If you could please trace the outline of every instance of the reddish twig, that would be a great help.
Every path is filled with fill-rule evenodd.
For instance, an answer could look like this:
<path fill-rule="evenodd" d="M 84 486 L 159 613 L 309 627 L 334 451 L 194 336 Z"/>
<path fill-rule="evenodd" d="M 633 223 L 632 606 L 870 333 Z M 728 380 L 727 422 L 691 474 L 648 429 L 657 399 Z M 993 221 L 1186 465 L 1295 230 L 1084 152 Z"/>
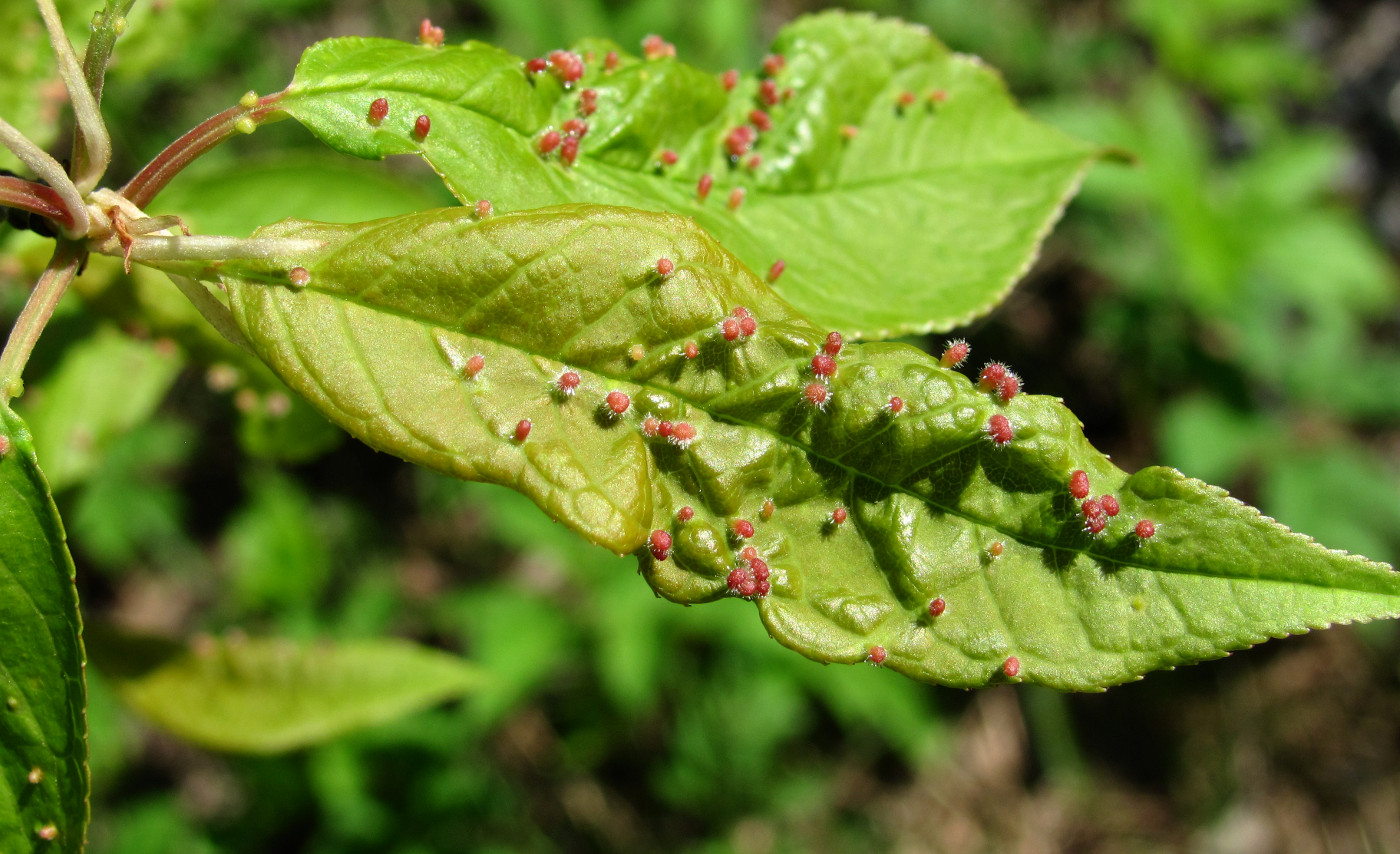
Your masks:
<path fill-rule="evenodd" d="M 20 209 L 49 219 L 62 226 L 63 231 L 71 230 L 75 224 L 75 218 L 59 194 L 47 186 L 15 177 L 0 176 L 0 205 Z"/>

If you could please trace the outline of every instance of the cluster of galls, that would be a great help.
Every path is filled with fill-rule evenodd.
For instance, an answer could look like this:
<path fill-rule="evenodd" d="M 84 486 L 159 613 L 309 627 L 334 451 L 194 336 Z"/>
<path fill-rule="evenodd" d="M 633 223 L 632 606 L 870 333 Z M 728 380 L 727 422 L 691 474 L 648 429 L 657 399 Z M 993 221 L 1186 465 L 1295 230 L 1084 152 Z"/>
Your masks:
<path fill-rule="evenodd" d="M 1096 499 L 1091 497 L 1091 486 L 1087 473 L 1083 470 L 1076 470 L 1071 474 L 1069 486 L 1071 495 L 1077 500 L 1081 501 L 1080 510 L 1084 523 L 1085 532 L 1097 537 L 1106 529 L 1110 518 L 1118 516 L 1121 511 L 1121 506 L 1117 498 L 1110 494 L 1105 494 Z M 1142 542 L 1155 536 L 1156 530 L 1155 523 L 1147 518 L 1137 521 L 1132 533 Z"/>
<path fill-rule="evenodd" d="M 726 583 L 730 592 L 742 598 L 759 598 L 767 596 L 771 591 L 770 570 L 767 564 L 758 554 L 757 550 L 751 546 L 745 546 L 739 554 L 740 562 L 727 576 Z"/>
<path fill-rule="evenodd" d="M 836 358 L 844 347 L 843 339 L 840 333 L 832 331 L 827 337 L 821 348 L 811 361 L 810 369 L 815 381 L 806 385 L 802 392 L 803 399 L 809 406 L 823 411 L 832 397 L 828 384 L 837 372 Z"/>
<path fill-rule="evenodd" d="M 378 127 L 390 113 L 390 106 L 387 98 L 381 97 L 372 101 L 367 113 L 367 120 L 371 126 Z M 431 121 L 427 115 L 419 115 L 415 120 L 412 134 L 417 141 L 422 142 L 428 135 L 431 129 Z"/>
<path fill-rule="evenodd" d="M 1021 379 L 1000 362 L 989 362 L 982 370 L 978 379 L 979 388 L 996 396 L 1004 403 L 1008 403 L 1021 392 Z M 1004 447 L 1014 439 L 1015 433 L 1012 423 L 1005 415 L 998 413 L 990 417 L 984 429 L 995 445 Z M 965 340 L 956 340 L 949 343 L 939 361 L 942 367 L 951 369 L 961 366 L 970 354 L 970 347 Z"/>

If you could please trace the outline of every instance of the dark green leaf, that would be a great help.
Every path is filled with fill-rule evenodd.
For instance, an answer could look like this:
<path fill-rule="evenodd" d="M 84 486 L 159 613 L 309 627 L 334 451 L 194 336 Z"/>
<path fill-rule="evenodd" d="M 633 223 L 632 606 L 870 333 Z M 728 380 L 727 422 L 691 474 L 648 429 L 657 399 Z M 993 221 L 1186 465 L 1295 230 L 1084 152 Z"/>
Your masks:
<path fill-rule="evenodd" d="M 573 202 L 590 202 L 676 212 L 694 218 L 752 269 L 765 273 L 777 259 L 787 263 L 778 287 L 786 299 L 815 321 L 867 338 L 958 326 L 994 307 L 1033 260 L 1037 247 L 1096 155 L 1094 148 L 1031 120 L 1015 107 L 999 77 L 973 58 L 953 54 L 921 28 L 865 15 L 832 13 L 801 19 L 783 30 L 772 48 L 787 61 L 773 82 L 792 97 L 768 108 L 758 98 L 760 78 L 749 74 L 727 93 L 717 77 L 668 58 L 643 61 L 624 55 L 612 74 L 602 69 L 609 42 L 587 42 L 577 49 L 595 57 L 582 81 L 568 91 L 547 74 L 528 76 L 521 59 L 479 42 L 439 49 L 380 39 L 346 38 L 322 42 L 307 50 L 281 107 L 337 150 L 362 157 L 421 152 L 464 203 L 489 198 L 500 212 Z M 536 153 L 537 136 L 579 114 L 579 89 L 596 89 L 598 105 L 574 169 Z M 724 137 L 761 105 L 771 114 L 772 130 L 759 135 L 757 169 L 729 156 Z M 371 101 L 388 98 L 390 115 L 376 127 L 366 119 Z M 412 133 L 418 115 L 428 115 L 433 129 L 421 142 Z M 715 183 L 707 201 L 697 199 L 697 180 L 708 173 Z M 737 212 L 726 206 L 732 189 L 748 192 Z M 679 161 L 665 168 L 658 159 L 669 148 Z M 899 104 L 905 92 L 916 102 Z"/>
<path fill-rule="evenodd" d="M 262 639 L 198 640 L 189 649 L 166 640 L 105 635 L 93 658 L 122 698 L 153 723 L 197 744 L 219 750 L 254 753 L 278 753 L 322 742 L 368 726 L 382 723 L 472 690 L 482 681 L 477 669 L 455 656 L 402 641 L 383 639 L 303 646 L 288 641 Z"/>
<path fill-rule="evenodd" d="M 81 852 L 88 818 L 88 783 L 82 641 L 72 562 L 66 547 L 63 528 L 34 454 L 32 439 L 20 418 L 0 404 L 0 502 L 0 693 L 4 704 L 0 711 L 0 850 L 22 854 L 33 851 Z"/>
<path fill-rule="evenodd" d="M 234 317 L 265 361 L 329 417 L 375 447 L 460 477 L 509 485 L 586 538 L 618 552 L 637 552 L 652 587 L 676 602 L 700 602 L 723 597 L 741 545 L 729 532 L 736 517 L 754 522 L 753 544 L 772 567 L 772 594 L 758 602 L 764 621 L 777 640 L 821 661 L 860 662 L 879 644 L 890 654 L 887 665 L 917 678 L 964 687 L 999 679 L 1007 657 L 1018 657 L 1023 678 L 1061 688 L 1092 689 L 1315 626 L 1395 614 L 1400 608 L 1400 577 L 1385 565 L 1326 550 L 1199 481 L 1156 467 L 1127 476 L 1087 443 L 1075 418 L 1054 398 L 1023 394 L 1006 403 L 907 344 L 845 344 L 824 410 L 803 398 L 827 331 L 799 315 L 693 222 L 678 216 L 615 208 L 569 206 L 479 220 L 455 208 L 351 226 L 283 222 L 259 235 L 319 241 L 324 247 L 294 261 L 311 272 L 308 287 L 289 286 L 285 269 L 232 263 L 224 268 Z M 1100 538 L 1089 536 L 1067 483 L 1076 468 L 1088 471 L 1096 494 L 1113 493 L 1124 507 Z M 693 424 L 698 438 L 686 449 L 643 434 L 643 417 Z M 747 307 L 759 324 L 753 337 L 727 342 L 718 327 L 735 306 Z M 676 547 L 668 560 L 652 560 L 645 547 L 653 530 L 669 531 Z M 989 420 L 1009 418 L 1015 438 L 1002 448 L 988 436 Z M 576 395 L 564 396 L 554 383 L 567 367 L 582 376 Z M 615 418 L 603 403 L 613 389 L 630 395 L 630 409 Z M 1131 531 L 1142 518 L 1156 522 L 1156 535 L 1143 543 Z M 948 612 L 930 619 L 929 602 L 945 598 Z M 677 265 L 668 278 L 655 272 L 660 256 Z M 844 526 L 829 523 L 837 506 L 850 512 Z M 463 369 L 478 354 L 484 366 L 471 378 Z M 527 439 L 516 439 L 520 420 L 533 423 Z M 693 507 L 693 521 L 676 521 L 681 506 Z M 905 404 L 898 416 L 887 409 L 896 394 Z M 686 341 L 697 342 L 698 358 L 683 355 Z M 767 498 L 776 506 L 770 520 L 760 513 Z"/>

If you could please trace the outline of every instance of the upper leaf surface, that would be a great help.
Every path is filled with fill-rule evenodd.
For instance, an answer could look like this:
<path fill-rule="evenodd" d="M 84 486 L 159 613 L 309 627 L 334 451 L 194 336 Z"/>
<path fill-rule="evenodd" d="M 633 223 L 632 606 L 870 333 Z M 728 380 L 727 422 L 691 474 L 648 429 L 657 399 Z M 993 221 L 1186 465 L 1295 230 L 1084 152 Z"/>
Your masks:
<path fill-rule="evenodd" d="M 501 212 L 583 201 L 674 212 L 692 217 L 752 269 L 765 272 L 780 258 L 787 266 L 777 286 L 787 300 L 816 321 L 865 338 L 957 326 L 994 308 L 1030 264 L 1042 240 L 1096 155 L 1095 148 L 1029 119 L 1013 103 L 999 77 L 973 58 L 953 54 L 921 28 L 865 15 L 830 13 L 799 20 L 783 30 L 772 47 L 786 62 L 773 78 L 746 75 L 727 93 L 719 78 L 669 58 L 641 60 L 622 54 L 615 70 L 605 71 L 603 57 L 617 46 L 594 41 L 578 46 L 579 54 L 593 57 L 581 81 L 566 90 L 549 74 L 528 75 L 520 58 L 478 42 L 438 49 L 379 39 L 346 38 L 323 41 L 307 50 L 280 107 L 337 150 L 363 157 L 420 152 L 466 204 L 486 197 Z M 537 138 L 580 114 L 580 92 L 596 90 L 598 100 L 574 168 L 537 152 Z M 771 123 L 748 155 L 731 157 L 725 137 L 760 108 Z M 389 100 L 390 114 L 376 126 L 367 119 L 369 104 L 380 96 Z M 433 130 L 422 140 L 412 135 L 418 115 L 428 115 Z M 712 175 L 714 188 L 703 201 L 696 191 L 701 175 Z M 736 188 L 747 193 L 737 211 L 726 203 Z M 773 84 L 778 103 L 766 104 L 760 86 Z M 666 149 L 679 157 L 671 167 L 660 161 Z"/>
<path fill-rule="evenodd" d="M 402 641 L 384 639 L 305 646 L 282 640 L 253 639 L 220 641 L 205 638 L 188 649 L 161 639 L 112 636 L 103 636 L 102 656 L 97 662 L 123 699 L 159 726 L 202 746 L 234 752 L 277 753 L 319 743 L 374 724 L 385 722 L 469 691 L 481 681 L 479 670 L 455 656 Z"/>
<path fill-rule="evenodd" d="M 778 640 L 818 660 L 857 662 L 881 645 L 889 666 L 920 679 L 961 686 L 986 684 L 1015 655 L 1025 679 L 1082 691 L 1330 622 L 1394 615 L 1400 607 L 1400 578 L 1385 565 L 1326 550 L 1201 482 L 1155 467 L 1129 477 L 1086 443 L 1074 416 L 1053 398 L 1021 394 L 1007 403 L 905 344 L 845 344 L 824 410 L 809 405 L 803 393 L 827 331 L 798 314 L 694 223 L 681 216 L 573 205 L 485 219 L 456 208 L 349 226 L 284 222 L 259 235 L 319 239 L 324 248 L 295 261 L 310 272 L 309 286 L 286 286 L 286 269 L 233 263 L 224 269 L 234 317 L 268 364 L 333 420 L 374 446 L 460 477 L 509 485 L 584 536 L 619 552 L 636 551 L 651 585 L 673 601 L 696 602 L 723 597 L 742 545 L 730 532 L 735 518 L 753 522 L 752 544 L 772 568 L 772 594 L 758 602 L 764 621 Z M 1067 483 L 1076 468 L 1088 471 L 1095 495 L 1113 493 L 1124 508 L 1100 538 L 1089 537 Z M 694 425 L 698 437 L 685 449 L 642 431 L 646 416 Z M 755 334 L 729 342 L 717 326 L 740 305 L 759 322 Z M 674 554 L 658 562 L 644 548 L 653 529 L 671 534 Z M 989 418 L 1008 417 L 1015 439 L 1000 447 L 987 436 Z M 610 390 L 628 394 L 630 408 L 615 416 L 604 402 Z M 570 367 L 580 375 L 574 395 L 560 393 L 556 380 Z M 1157 522 L 1156 535 L 1143 543 L 1130 532 L 1140 518 Z M 944 597 L 947 612 L 929 617 L 932 598 Z M 829 523 L 838 505 L 849 510 L 845 525 Z M 662 256 L 676 265 L 669 277 L 655 271 Z M 887 408 L 896 394 L 905 404 L 897 415 Z M 682 506 L 693 507 L 694 519 L 677 521 Z"/>
<path fill-rule="evenodd" d="M 0 850 L 7 852 L 56 851 L 81 852 L 88 816 L 88 784 L 82 642 L 73 569 L 62 526 L 34 454 L 32 438 L 21 420 L 7 407 L 0 405 L 0 443 L 9 449 L 0 458 L 0 702 Z"/>

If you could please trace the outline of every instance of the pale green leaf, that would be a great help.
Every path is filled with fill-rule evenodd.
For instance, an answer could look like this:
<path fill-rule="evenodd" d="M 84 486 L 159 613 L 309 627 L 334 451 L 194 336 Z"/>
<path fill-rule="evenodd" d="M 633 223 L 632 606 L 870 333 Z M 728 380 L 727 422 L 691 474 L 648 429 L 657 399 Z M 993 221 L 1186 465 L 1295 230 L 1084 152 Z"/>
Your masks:
<path fill-rule="evenodd" d="M 692 217 L 750 268 L 765 274 L 778 259 L 787 264 L 778 286 L 785 298 L 813 320 L 863 337 L 885 337 L 919 330 L 952 328 L 992 309 L 1030 265 L 1041 241 L 1096 156 L 1095 148 L 1031 120 L 1015 106 L 999 77 L 974 58 L 954 54 L 919 27 L 863 15 L 829 13 L 799 20 L 783 30 L 772 47 L 787 63 L 773 81 L 791 97 L 767 108 L 773 129 L 758 136 L 756 169 L 729 155 L 724 138 L 759 106 L 760 76 L 747 75 L 728 93 L 718 77 L 669 58 L 645 61 L 623 54 L 614 73 L 602 67 L 610 42 L 586 42 L 577 50 L 594 58 L 581 82 L 566 91 L 550 74 L 527 76 L 522 59 L 479 42 L 439 49 L 380 39 L 346 38 L 324 41 L 307 50 L 279 107 L 338 150 L 366 158 L 420 152 L 463 202 L 488 198 L 499 212 L 587 201 L 673 212 Z M 537 137 L 578 114 L 581 89 L 596 89 L 598 105 L 574 169 L 536 153 Z M 377 127 L 366 119 L 370 103 L 381 96 L 389 100 L 390 114 Z M 428 115 L 432 129 L 423 141 L 412 135 L 417 116 Z M 697 181 L 708 173 L 715 183 L 707 201 L 697 198 Z M 726 204 L 733 189 L 748 193 L 736 212 Z M 659 161 L 668 148 L 679 156 L 671 168 Z"/>
<path fill-rule="evenodd" d="M 153 638 L 136 638 L 104 633 L 102 645 L 94 645 L 94 660 L 122 699 L 154 724 L 199 745 L 223 751 L 272 754 L 315 744 L 416 711 L 472 690 L 482 681 L 478 670 L 456 656 L 403 641 L 384 639 L 303 645 L 280 639 L 199 639 L 189 647 Z"/>
<path fill-rule="evenodd" d="M 42 473 L 38 468 L 31 437 L 20 418 L 0 404 L 0 444 L 8 449 L 0 455 L 0 703 L 0 850 L 22 854 L 34 851 L 81 852 L 88 818 L 88 780 L 85 718 L 84 660 L 73 565 L 66 546 L 63 528 Z"/>
<path fill-rule="evenodd" d="M 88 476 L 99 465 L 108 444 L 152 416 L 182 367 L 174 349 L 139 341 L 108 327 L 66 349 L 56 370 L 23 399 L 25 406 L 37 449 L 45 461 L 45 471 L 52 489 L 58 492 Z"/>
<path fill-rule="evenodd" d="M 724 597 L 742 545 L 729 532 L 736 517 L 754 522 L 753 544 L 772 568 L 772 592 L 757 605 L 773 637 L 817 660 L 856 663 L 881 645 L 890 667 L 920 679 L 967 687 L 999 679 L 1007 657 L 1019 658 L 1021 678 L 1062 688 L 1091 690 L 1314 626 L 1397 614 L 1400 578 L 1387 566 L 1322 548 L 1201 482 L 1158 467 L 1127 476 L 1087 443 L 1075 418 L 1054 398 L 1023 394 L 1006 403 L 907 344 L 845 344 L 824 410 L 803 399 L 826 330 L 798 314 L 693 222 L 678 216 L 615 208 L 568 206 L 486 219 L 455 208 L 351 226 L 283 222 L 259 235 L 320 241 L 322 248 L 294 260 L 311 273 L 305 288 L 288 285 L 286 269 L 231 262 L 223 270 L 235 319 L 262 357 L 295 389 L 347 430 L 377 448 L 454 475 L 511 486 L 576 532 L 615 551 L 639 554 L 644 575 L 662 596 L 690 604 Z M 1116 494 L 1124 508 L 1101 537 L 1089 537 L 1067 483 L 1076 468 L 1088 471 L 1096 493 Z M 686 449 L 643 434 L 644 416 L 692 424 L 698 438 Z M 726 342 L 718 325 L 740 305 L 759 322 L 753 337 Z M 986 427 L 996 414 L 1011 420 L 1016 436 L 1005 448 L 991 442 Z M 671 533 L 674 554 L 655 561 L 645 547 L 654 529 Z M 567 367 L 581 374 L 576 395 L 562 395 L 554 382 Z M 615 418 L 603 403 L 613 389 L 630 395 L 630 409 Z M 1143 543 L 1131 531 L 1141 518 L 1156 521 L 1156 535 Z M 468 378 L 463 369 L 474 354 L 484 357 L 481 372 Z M 660 256 L 677 265 L 668 278 L 655 272 Z M 929 602 L 941 595 L 947 612 L 931 619 Z M 838 505 L 850 513 L 844 526 L 828 522 Z M 895 394 L 905 403 L 897 416 L 886 408 Z M 522 418 L 533 425 L 523 442 L 516 437 Z M 691 522 L 676 520 L 682 505 L 694 508 Z M 685 342 L 697 342 L 698 358 L 685 358 Z"/>

